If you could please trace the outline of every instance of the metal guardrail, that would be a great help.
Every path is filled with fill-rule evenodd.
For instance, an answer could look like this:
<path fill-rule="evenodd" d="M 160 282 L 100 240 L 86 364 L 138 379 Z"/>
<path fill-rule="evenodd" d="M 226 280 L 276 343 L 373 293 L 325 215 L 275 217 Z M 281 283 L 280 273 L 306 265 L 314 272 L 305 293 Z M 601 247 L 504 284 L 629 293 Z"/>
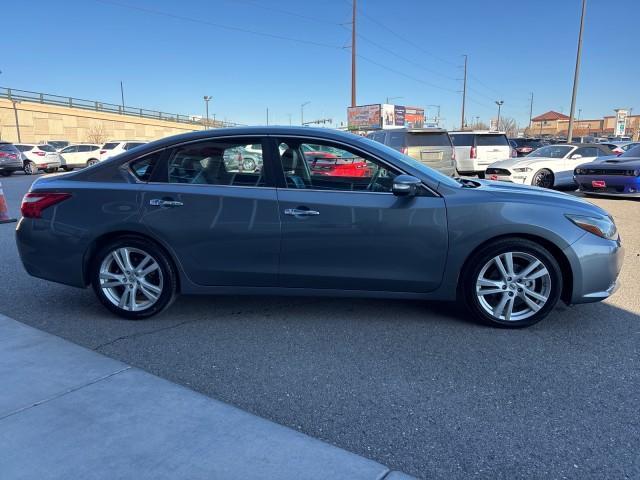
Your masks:
<path fill-rule="evenodd" d="M 92 100 L 81 99 L 72 97 L 67 97 L 44 93 L 27 91 L 4 87 L 0 87 L 0 98 L 5 98 L 9 100 L 18 102 L 22 101 L 89 110 L 100 112 L 110 113 L 182 123 L 204 126 L 207 124 L 206 119 L 201 119 L 197 120 L 187 115 L 175 114 L 141 108 L 125 106 Z M 236 123 L 219 121 L 209 119 L 209 127 L 227 127 L 241 125 Z"/>

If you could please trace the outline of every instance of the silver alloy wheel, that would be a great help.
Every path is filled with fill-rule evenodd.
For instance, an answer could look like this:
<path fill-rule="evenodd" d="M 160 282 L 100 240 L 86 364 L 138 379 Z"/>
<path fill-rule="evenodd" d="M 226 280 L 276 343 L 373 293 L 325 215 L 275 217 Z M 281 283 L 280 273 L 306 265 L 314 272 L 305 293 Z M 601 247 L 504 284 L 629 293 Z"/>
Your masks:
<path fill-rule="evenodd" d="M 519 252 L 505 252 L 489 260 L 480 271 L 476 283 L 476 293 L 480 306 L 491 316 L 502 321 L 519 321 L 529 318 L 539 311 L 547 302 L 551 293 L 551 275 L 541 260 L 529 253 Z"/>
<path fill-rule="evenodd" d="M 34 162 L 30 161 L 29 161 L 25 164 L 24 168 L 24 172 L 29 175 L 35 174 L 37 172 L 37 168 Z"/>
<path fill-rule="evenodd" d="M 87 167 L 89 167 L 97 164 L 99 161 L 95 159 L 91 159 L 87 161 Z"/>
<path fill-rule="evenodd" d="M 257 166 L 256 162 L 255 160 L 251 158 L 246 158 L 248 159 L 244 159 L 242 166 L 243 170 L 252 172 L 256 170 Z"/>
<path fill-rule="evenodd" d="M 142 311 L 152 306 L 158 301 L 163 289 L 163 278 L 162 271 L 157 261 L 149 254 L 141 249 L 130 247 L 122 247 L 110 252 L 101 263 L 99 274 L 100 287 L 106 298 L 117 307 L 130 311 Z"/>

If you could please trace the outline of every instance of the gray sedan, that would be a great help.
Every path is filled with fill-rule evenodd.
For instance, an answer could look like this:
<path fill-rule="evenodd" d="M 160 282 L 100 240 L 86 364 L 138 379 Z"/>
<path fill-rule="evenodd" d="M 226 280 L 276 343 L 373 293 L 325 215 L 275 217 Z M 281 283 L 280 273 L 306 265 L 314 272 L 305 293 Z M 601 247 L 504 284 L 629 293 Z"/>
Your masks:
<path fill-rule="evenodd" d="M 391 148 L 365 138 L 326 129 L 271 127 L 249 127 L 211 130 L 170 137 L 121 154 L 86 170 L 37 179 L 24 200 L 16 237 L 23 265 L 31 275 L 77 287 L 92 286 L 99 300 L 111 311 L 129 319 L 144 319 L 167 309 L 177 294 L 266 294 L 373 297 L 460 301 L 476 319 L 492 325 L 518 327 L 534 324 L 546 316 L 560 299 L 571 304 L 601 301 L 613 293 L 624 253 L 613 221 L 605 211 L 576 197 L 533 187 L 477 180 L 449 178 Z M 312 172 L 303 154 L 310 145 L 342 152 L 340 156 L 355 159 L 347 165 Z M 251 145 L 260 151 L 264 164 L 256 171 L 244 172 L 223 161 L 228 153 Z"/>

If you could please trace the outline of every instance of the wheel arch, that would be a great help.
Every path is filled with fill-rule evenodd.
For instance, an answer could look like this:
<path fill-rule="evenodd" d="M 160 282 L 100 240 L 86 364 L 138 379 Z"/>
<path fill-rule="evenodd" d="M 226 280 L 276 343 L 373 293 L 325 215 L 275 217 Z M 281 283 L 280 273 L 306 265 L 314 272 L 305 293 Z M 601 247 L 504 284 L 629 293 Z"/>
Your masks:
<path fill-rule="evenodd" d="M 176 293 L 180 293 L 181 281 L 181 272 L 179 264 L 171 251 L 160 242 L 148 234 L 133 230 L 119 230 L 105 233 L 95 238 L 87 248 L 84 255 L 83 262 L 83 283 L 88 286 L 90 282 L 90 267 L 97 252 L 105 245 L 117 239 L 125 237 L 134 237 L 152 243 L 166 255 L 170 262 L 176 274 Z"/>
<path fill-rule="evenodd" d="M 477 246 L 470 253 L 465 260 L 458 274 L 457 287 L 455 288 L 460 289 L 464 273 L 467 268 L 470 261 L 479 250 L 496 241 L 508 239 L 512 240 L 523 239 L 531 241 L 538 244 L 548 250 L 559 264 L 562 276 L 562 286 L 561 298 L 566 304 L 570 303 L 573 290 L 573 270 L 568 259 L 560 247 L 553 242 L 543 237 L 534 234 L 522 233 L 516 234 L 505 234 L 496 236 L 488 239 Z"/>

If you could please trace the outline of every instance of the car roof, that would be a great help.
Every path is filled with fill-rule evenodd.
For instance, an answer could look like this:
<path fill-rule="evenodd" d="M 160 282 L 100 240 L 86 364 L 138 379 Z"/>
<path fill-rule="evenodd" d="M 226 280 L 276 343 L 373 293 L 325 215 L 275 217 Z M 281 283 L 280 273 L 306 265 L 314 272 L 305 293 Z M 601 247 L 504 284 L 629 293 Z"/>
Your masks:
<path fill-rule="evenodd" d="M 477 130 L 479 131 L 452 131 L 448 133 L 453 134 L 464 134 L 483 135 L 506 135 L 506 132 L 502 131 Z"/>

